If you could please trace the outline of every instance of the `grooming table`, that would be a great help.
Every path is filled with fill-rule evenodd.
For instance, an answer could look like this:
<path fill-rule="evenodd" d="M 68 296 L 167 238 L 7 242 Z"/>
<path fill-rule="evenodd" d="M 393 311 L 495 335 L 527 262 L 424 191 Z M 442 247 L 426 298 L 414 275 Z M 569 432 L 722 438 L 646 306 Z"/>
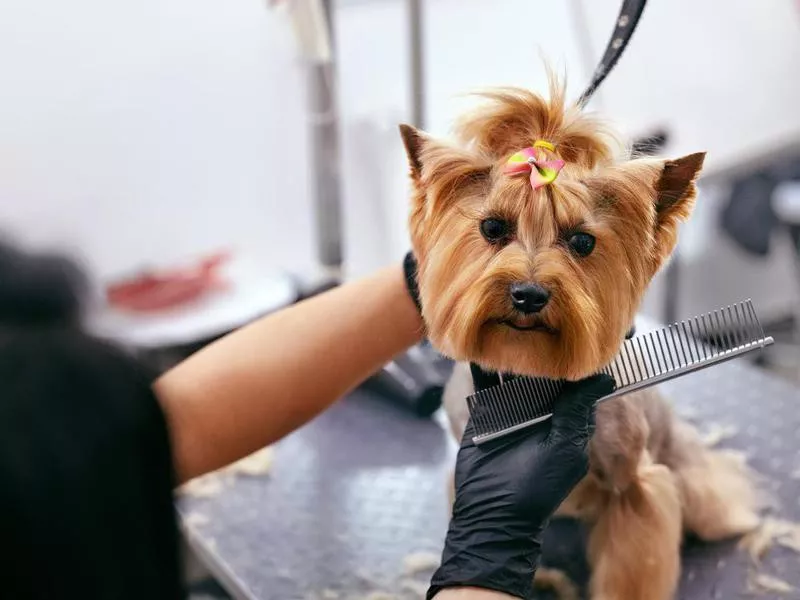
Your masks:
<path fill-rule="evenodd" d="M 185 497 L 178 502 L 187 540 L 207 567 L 234 598 L 289 600 L 401 600 L 421 597 L 432 567 L 409 574 L 403 562 L 425 562 L 418 553 L 439 553 L 447 524 L 447 479 L 456 451 L 440 421 L 415 419 L 367 391 L 357 390 L 301 430 L 275 445 L 274 463 L 268 475 L 250 477 L 238 475 L 217 494 L 206 498 Z M 719 445 L 746 451 L 751 465 L 767 479 L 763 486 L 775 496 L 777 517 L 800 521 L 800 389 L 752 367 L 741 358 L 661 385 L 679 412 L 705 432 L 714 425 L 735 428 L 737 432 Z M 732 543 L 708 545 L 687 542 L 679 599 L 731 599 L 745 596 L 750 559 Z M 566 569 L 574 580 L 585 583 L 587 577 L 580 526 L 568 521 L 556 521 L 545 538 L 545 565 Z M 757 572 L 774 575 L 800 589 L 800 555 L 775 545 Z M 800 597 L 795 595 L 763 593 L 760 599 Z"/>

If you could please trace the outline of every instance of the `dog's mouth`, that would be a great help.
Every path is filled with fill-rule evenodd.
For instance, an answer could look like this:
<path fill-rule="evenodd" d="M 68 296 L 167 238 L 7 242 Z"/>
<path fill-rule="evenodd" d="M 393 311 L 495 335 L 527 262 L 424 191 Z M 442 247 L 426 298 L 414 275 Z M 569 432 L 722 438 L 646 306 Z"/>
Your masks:
<path fill-rule="evenodd" d="M 500 320 L 501 324 L 518 331 L 529 332 L 540 332 L 552 335 L 558 334 L 558 330 L 548 325 L 542 318 L 537 315 L 523 315 L 508 319 Z"/>

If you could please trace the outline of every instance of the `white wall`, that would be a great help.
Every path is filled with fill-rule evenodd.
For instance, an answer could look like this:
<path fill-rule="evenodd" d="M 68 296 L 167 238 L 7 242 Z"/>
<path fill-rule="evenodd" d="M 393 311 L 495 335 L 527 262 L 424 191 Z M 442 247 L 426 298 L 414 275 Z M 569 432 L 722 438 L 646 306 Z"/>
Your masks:
<path fill-rule="evenodd" d="M 800 140 L 800 8 L 797 0 L 765 0 L 755 3 L 747 0 L 669 0 L 649 2 L 628 49 L 599 92 L 599 105 L 629 131 L 640 134 L 655 126 L 666 126 L 674 136 L 670 151 L 677 154 L 708 150 L 706 170 L 710 172 L 737 164 L 779 143 Z M 598 55 L 605 45 L 614 25 L 620 2 L 600 2 L 593 0 L 575 0 L 584 12 L 591 34 L 591 43 Z"/>
<path fill-rule="evenodd" d="M 183 258 L 225 245 L 255 256 L 268 266 L 305 267 L 313 262 L 308 184 L 304 172 L 307 145 L 302 73 L 295 63 L 289 30 L 257 0 L 141 0 L 132 3 L 103 0 L 3 0 L 0 17 L 0 225 L 36 242 L 63 244 L 80 250 L 100 277 L 139 266 L 141 262 Z"/>

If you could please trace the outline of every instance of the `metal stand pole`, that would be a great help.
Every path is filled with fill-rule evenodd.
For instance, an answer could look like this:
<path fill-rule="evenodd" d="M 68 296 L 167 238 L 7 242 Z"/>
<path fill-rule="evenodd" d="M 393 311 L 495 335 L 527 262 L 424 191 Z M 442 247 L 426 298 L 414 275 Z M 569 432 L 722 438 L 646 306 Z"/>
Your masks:
<path fill-rule="evenodd" d="M 422 0 L 408 0 L 409 63 L 410 71 L 411 124 L 423 130 L 426 125 L 425 120 L 425 78 L 423 50 L 424 46 L 423 33 L 423 19 Z"/>
<path fill-rule="evenodd" d="M 402 404 L 420 416 L 428 416 L 440 407 L 444 385 L 449 375 L 449 363 L 442 359 L 428 344 L 421 344 L 398 356 L 381 370 L 370 382 L 396 403 Z M 425 101 L 426 97 L 425 86 L 423 26 L 424 22 L 422 0 L 407 0 L 408 34 L 410 120 L 413 125 L 421 129 L 426 126 Z"/>
<path fill-rule="evenodd" d="M 319 261 L 326 273 L 338 281 L 341 277 L 341 270 L 343 259 L 341 233 L 341 211 L 338 126 L 336 116 L 333 83 L 334 77 L 332 64 L 313 64 L 310 70 L 309 77 L 310 109 L 312 117 L 311 148 L 314 173 L 314 195 L 317 237 L 317 253 Z"/>
<path fill-rule="evenodd" d="M 335 57 L 326 62 L 315 61 L 311 63 L 309 71 L 309 98 L 311 121 L 311 146 L 314 177 L 314 196 L 317 236 L 317 249 L 318 259 L 326 275 L 340 282 L 343 259 L 342 246 L 340 162 L 338 119 L 336 104 L 336 92 Z M 325 13 L 325 18 L 331 37 L 331 46 L 333 47 L 332 0 L 322 0 Z"/>

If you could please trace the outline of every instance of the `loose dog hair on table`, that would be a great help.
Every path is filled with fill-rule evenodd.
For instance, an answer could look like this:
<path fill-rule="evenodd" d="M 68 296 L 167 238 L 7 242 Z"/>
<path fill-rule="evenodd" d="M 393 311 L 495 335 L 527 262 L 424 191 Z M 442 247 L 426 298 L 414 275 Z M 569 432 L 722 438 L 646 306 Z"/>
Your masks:
<path fill-rule="evenodd" d="M 454 434 L 461 438 L 468 415 L 465 397 L 475 389 L 468 363 L 480 371 L 574 380 L 599 371 L 617 354 L 650 282 L 675 248 L 679 224 L 690 216 L 697 191 L 695 183 L 705 158 L 702 151 L 671 160 L 632 157 L 606 123 L 566 100 L 564 87 L 552 75 L 549 98 L 517 88 L 488 91 L 483 106 L 459 120 L 454 143 L 439 140 L 408 126 L 401 126 L 412 182 L 410 228 L 422 313 L 430 341 L 442 352 L 460 362 L 445 393 L 445 404 Z M 563 504 L 559 513 L 579 517 L 590 525 L 588 552 L 592 569 L 591 596 L 605 600 L 665 600 L 673 597 L 679 577 L 680 547 L 685 530 L 711 542 L 746 533 L 758 525 L 754 494 L 746 469 L 739 459 L 705 448 L 694 428 L 674 417 L 667 403 L 652 389 L 614 399 L 597 406 L 597 429 L 590 447 L 590 472 Z"/>

